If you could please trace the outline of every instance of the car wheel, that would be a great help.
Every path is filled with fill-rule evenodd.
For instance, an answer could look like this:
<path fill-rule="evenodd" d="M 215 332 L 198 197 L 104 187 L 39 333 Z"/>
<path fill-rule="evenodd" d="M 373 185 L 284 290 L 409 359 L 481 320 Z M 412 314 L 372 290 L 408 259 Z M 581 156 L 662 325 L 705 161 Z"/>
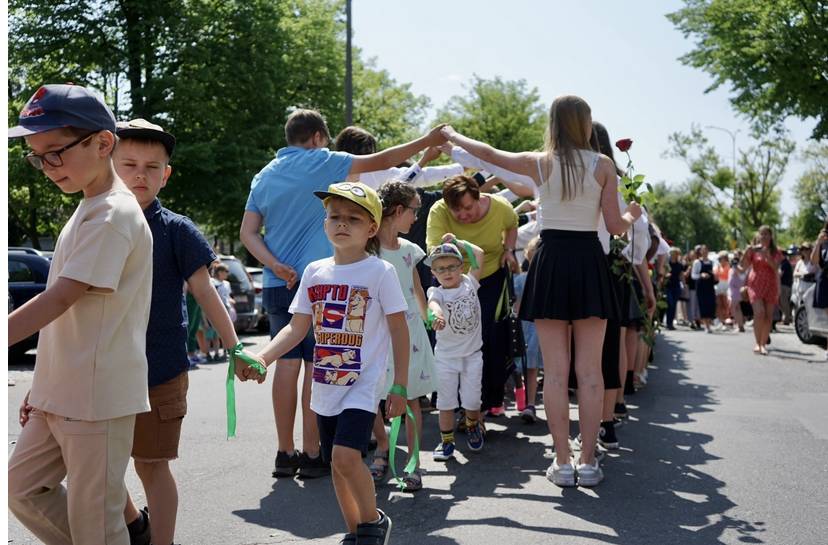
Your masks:
<path fill-rule="evenodd" d="M 819 344 L 819 338 L 813 335 L 810 331 L 808 324 L 807 310 L 805 306 L 801 306 L 796 309 L 794 320 L 794 328 L 797 336 L 803 344 Z"/>

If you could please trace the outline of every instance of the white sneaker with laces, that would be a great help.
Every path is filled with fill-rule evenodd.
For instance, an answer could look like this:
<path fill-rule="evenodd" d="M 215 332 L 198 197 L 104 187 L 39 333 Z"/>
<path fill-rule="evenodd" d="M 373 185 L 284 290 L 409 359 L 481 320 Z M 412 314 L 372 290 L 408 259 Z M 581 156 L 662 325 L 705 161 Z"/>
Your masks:
<path fill-rule="evenodd" d="M 554 484 L 560 487 L 574 487 L 576 484 L 576 475 L 574 466 L 571 459 L 568 463 L 559 465 L 556 458 L 546 471 L 546 478 Z"/>
<path fill-rule="evenodd" d="M 595 459 L 592 464 L 579 464 L 577 469 L 578 477 L 578 486 L 590 487 L 597 486 L 603 479 L 603 472 L 597 459 Z"/>

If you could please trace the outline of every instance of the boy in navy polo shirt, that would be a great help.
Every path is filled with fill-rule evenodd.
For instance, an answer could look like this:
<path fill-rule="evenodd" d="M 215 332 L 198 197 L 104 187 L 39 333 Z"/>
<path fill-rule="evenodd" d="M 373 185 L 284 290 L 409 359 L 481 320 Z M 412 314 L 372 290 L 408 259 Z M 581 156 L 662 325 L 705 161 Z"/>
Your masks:
<path fill-rule="evenodd" d="M 129 527 L 133 545 L 149 542 L 149 533 L 155 545 L 167 545 L 173 542 L 178 499 L 175 481 L 168 462 L 177 458 L 182 420 L 187 411 L 186 396 L 188 387 L 187 318 L 182 288 L 186 280 L 190 291 L 220 335 L 226 347 L 233 347 L 239 342 L 227 311 L 212 284 L 207 267 L 217 258 L 211 247 L 189 218 L 162 207 L 157 195 L 166 184 L 172 170 L 169 161 L 175 147 L 175 138 L 160 127 L 141 119 L 117 124 L 118 143 L 113 156 L 116 171 L 135 196 L 143 211 L 153 236 L 153 276 L 150 315 L 146 335 L 146 350 L 149 372 L 149 395 L 151 411 L 137 416 L 132 453 L 136 471 L 143 484 L 152 517 L 152 526 L 149 532 L 147 512 L 139 512 L 129 498 L 124 514 Z M 255 378 L 263 382 L 264 376 L 250 376 L 249 368 L 238 361 L 236 372 L 240 379 Z"/>

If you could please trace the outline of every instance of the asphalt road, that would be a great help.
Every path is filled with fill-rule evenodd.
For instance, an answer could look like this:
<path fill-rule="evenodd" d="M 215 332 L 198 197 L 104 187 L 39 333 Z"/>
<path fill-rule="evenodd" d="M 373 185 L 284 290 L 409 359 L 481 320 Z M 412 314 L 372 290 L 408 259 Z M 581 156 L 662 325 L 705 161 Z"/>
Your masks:
<path fill-rule="evenodd" d="M 648 386 L 629 399 L 633 417 L 619 432 L 622 449 L 604 460 L 605 481 L 597 489 L 558 489 L 544 478 L 551 442 L 544 423 L 525 425 L 513 411 L 490 421 L 485 450 L 444 466 L 424 455 L 424 489 L 415 495 L 397 493 L 388 483 L 378 488 L 379 504 L 393 517 L 393 544 L 633 544 L 824 544 L 828 535 L 828 364 L 821 349 L 800 344 L 788 327 L 774 337 L 770 357 L 753 356 L 751 334 L 705 333 L 681 329 L 661 336 Z M 225 441 L 224 366 L 216 363 L 191 372 L 189 412 L 184 424 L 181 457 L 174 465 L 181 501 L 176 541 L 186 545 L 313 543 L 338 544 L 343 527 L 329 480 L 272 479 L 270 475 L 276 446 L 269 385 L 237 384 L 239 418 L 238 439 Z M 17 383 L 9 389 L 9 453 L 18 434 L 17 407 L 31 382 L 32 366 L 12 363 L 9 374 Z M 9 542 L 16 545 L 37 543 L 9 513 Z M 424 447 L 428 451 L 438 441 L 436 412 L 426 416 Z M 131 468 L 127 485 L 141 506 L 144 493 Z M 258 345 L 264 338 L 249 336 L 245 342 Z M 459 435 L 460 452 L 467 451 Z"/>

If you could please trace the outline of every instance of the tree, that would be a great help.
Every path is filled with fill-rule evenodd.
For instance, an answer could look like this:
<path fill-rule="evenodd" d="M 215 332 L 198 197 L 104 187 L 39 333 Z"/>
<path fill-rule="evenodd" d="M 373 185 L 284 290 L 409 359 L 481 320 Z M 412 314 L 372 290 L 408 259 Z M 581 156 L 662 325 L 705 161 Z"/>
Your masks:
<path fill-rule="evenodd" d="M 505 81 L 498 77 L 488 81 L 475 75 L 466 96 L 453 96 L 437 114 L 436 121 L 449 123 L 462 133 L 490 144 L 496 148 L 515 152 L 539 149 L 543 146 L 543 136 L 548 120 L 544 107 L 540 103 L 540 97 L 536 88 L 529 89 L 525 80 Z"/>
<path fill-rule="evenodd" d="M 671 146 L 664 156 L 682 159 L 690 169 L 691 177 L 686 187 L 693 196 L 713 209 L 727 231 L 739 243 L 745 242 L 760 225 L 769 225 L 777 229 L 781 221 L 779 186 L 795 144 L 780 130 L 753 134 L 756 144 L 738 152 L 738 167 L 742 167 L 735 174 L 730 167 L 725 167 L 722 159 L 708 141 L 698 126 L 693 126 L 689 134 L 673 133 L 669 138 Z"/>
<path fill-rule="evenodd" d="M 235 241 L 252 178 L 284 144 L 283 122 L 293 107 L 315 108 L 324 114 L 334 134 L 344 126 L 344 25 L 341 0 L 189 0 L 184 2 L 121 0 L 11 0 L 9 23 L 9 120 L 14 122 L 23 103 L 41 83 L 71 81 L 100 91 L 119 119 L 142 117 L 160 124 L 177 137 L 178 144 L 172 160 L 173 174 L 161 196 L 166 206 L 192 217 L 207 233 Z M 429 102 L 370 63 L 363 63 L 355 56 L 357 120 L 368 129 L 377 132 L 383 145 L 394 144 L 418 130 Z M 19 144 L 8 150 L 16 170 L 10 170 L 10 243 L 41 234 L 57 234 L 78 198 L 61 196 L 43 176 L 21 163 L 22 149 Z"/>
<path fill-rule="evenodd" d="M 798 210 L 790 220 L 790 232 L 795 241 L 799 242 L 807 240 L 813 241 L 828 218 L 828 144 L 814 144 L 803 153 L 804 159 L 812 164 L 798 179 L 793 190 L 795 198 L 798 204 Z"/>
<path fill-rule="evenodd" d="M 706 244 L 712 249 L 722 249 L 726 248 L 727 233 L 715 211 L 702 200 L 686 185 L 673 189 L 669 188 L 663 182 L 655 185 L 654 190 L 657 200 L 651 211 L 652 219 L 657 223 L 666 239 L 671 240 L 674 245 L 685 251 L 693 247 L 697 244 Z"/>
<path fill-rule="evenodd" d="M 354 123 L 368 129 L 377 138 L 380 149 L 408 141 L 419 136 L 430 100 L 426 97 L 416 95 L 410 91 L 411 84 L 398 84 L 386 70 L 377 69 L 375 58 L 362 63 L 357 57 L 354 67 Z"/>
<path fill-rule="evenodd" d="M 824 0 L 684 0 L 685 7 L 666 16 L 686 37 L 696 37 L 696 48 L 679 59 L 686 65 L 702 69 L 715 79 L 708 92 L 728 83 L 734 91 L 731 101 L 735 108 L 756 120 L 778 121 L 789 115 L 805 118 L 814 117 L 818 121 L 811 137 L 824 140 L 828 134 L 828 67 L 828 11 Z"/>

